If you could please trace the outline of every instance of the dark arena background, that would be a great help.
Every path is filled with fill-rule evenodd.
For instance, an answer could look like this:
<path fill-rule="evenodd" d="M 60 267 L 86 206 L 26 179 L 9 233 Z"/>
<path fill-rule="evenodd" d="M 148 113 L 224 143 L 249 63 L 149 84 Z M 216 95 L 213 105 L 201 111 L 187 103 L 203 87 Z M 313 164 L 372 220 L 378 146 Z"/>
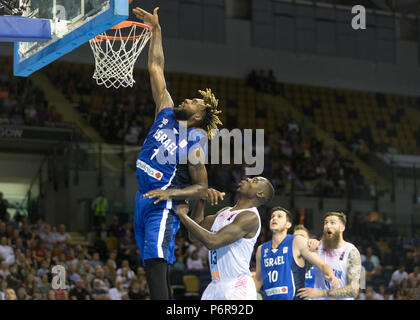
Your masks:
<path fill-rule="evenodd" d="M 276 190 L 275 200 L 268 206 L 259 208 L 262 224 L 258 245 L 272 238 L 268 224 L 270 207 L 278 204 L 293 211 L 295 224 L 302 224 L 311 231 L 312 237 L 319 239 L 323 229 L 322 215 L 329 211 L 343 211 L 348 220 L 343 239 L 356 245 L 362 255 L 364 275 L 357 300 L 420 300 L 420 2 L 413 0 L 328 0 L 321 1 L 240 0 L 143 0 L 132 3 L 150 12 L 158 5 L 163 38 L 167 86 L 176 106 L 186 98 L 196 97 L 199 89 L 211 88 L 221 104 L 223 129 L 264 129 L 264 161 L 263 175 L 271 180 Z M 150 299 L 145 274 L 133 232 L 134 197 L 137 190 L 136 161 L 139 150 L 154 120 L 154 105 L 147 68 L 147 45 L 135 64 L 133 87 L 115 89 L 97 85 L 93 78 L 94 59 L 90 46 L 86 43 L 27 77 L 13 76 L 13 42 L 0 42 L 0 300 L 5 300 L 7 289 L 13 289 L 18 300 L 145 300 Z M 176 237 L 176 263 L 170 267 L 170 280 L 175 300 L 199 299 L 211 279 L 208 264 L 208 251 L 202 244 L 190 242 L 182 226 Z M 215 206 L 207 205 L 206 215 L 234 204 L 238 182 L 245 178 L 245 165 L 235 164 L 231 152 L 231 164 L 207 164 L 209 186 L 226 192 L 226 198 Z M 67 289 L 52 288 L 52 268 L 55 264 L 65 266 Z M 358 4 L 366 8 L 366 29 L 354 29 L 352 8 Z M 5 6 L 0 5 L 0 15 L 11 14 Z M 81 295 L 75 289 L 78 285 L 86 290 Z M 255 271 L 255 251 L 250 266 Z"/>

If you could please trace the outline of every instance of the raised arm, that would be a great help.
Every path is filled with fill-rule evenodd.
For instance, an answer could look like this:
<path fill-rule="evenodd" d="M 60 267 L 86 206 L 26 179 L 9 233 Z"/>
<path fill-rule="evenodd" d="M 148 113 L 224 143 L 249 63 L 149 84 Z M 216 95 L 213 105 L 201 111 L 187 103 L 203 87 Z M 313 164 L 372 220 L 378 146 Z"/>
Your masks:
<path fill-rule="evenodd" d="M 162 42 L 162 35 L 157 12 L 159 8 L 154 8 L 153 15 L 140 8 L 132 9 L 137 18 L 141 20 L 146 24 L 150 26 L 152 30 L 152 35 L 150 40 L 148 56 L 148 69 L 150 77 L 151 86 L 153 98 L 156 105 L 155 118 L 160 111 L 165 108 L 174 106 L 172 99 L 166 87 L 166 83 L 164 75 L 164 58 Z"/>
<path fill-rule="evenodd" d="M 208 215 L 204 218 L 204 210 L 206 203 L 206 201 L 200 199 L 196 201 L 190 214 L 190 218 L 198 224 L 203 228 L 209 231 L 210 231 L 215 219 L 220 212 L 224 211 L 227 207 L 224 208 L 218 211 L 216 214 L 212 215 Z M 198 241 L 191 232 L 188 232 L 190 241 Z M 209 197 L 209 193 L 215 192 L 220 193 L 216 190 L 212 189 L 208 189 L 208 195 Z"/>
<path fill-rule="evenodd" d="M 178 216 L 183 224 L 187 229 L 195 238 L 206 246 L 210 250 L 215 250 L 219 248 L 230 244 L 256 231 L 256 226 L 258 226 L 258 219 L 255 213 L 250 211 L 245 211 L 238 214 L 238 215 L 232 223 L 224 227 L 215 233 L 210 232 L 188 217 L 188 207 L 182 207 L 178 209 Z"/>
<path fill-rule="evenodd" d="M 302 237 L 295 237 L 293 245 L 296 251 L 297 255 L 303 257 L 307 261 L 318 268 L 324 275 L 325 278 L 331 282 L 332 289 L 338 287 L 339 281 L 334 275 L 332 268 L 328 265 L 319 257 L 317 253 L 311 251 L 308 247 L 307 240 Z"/>

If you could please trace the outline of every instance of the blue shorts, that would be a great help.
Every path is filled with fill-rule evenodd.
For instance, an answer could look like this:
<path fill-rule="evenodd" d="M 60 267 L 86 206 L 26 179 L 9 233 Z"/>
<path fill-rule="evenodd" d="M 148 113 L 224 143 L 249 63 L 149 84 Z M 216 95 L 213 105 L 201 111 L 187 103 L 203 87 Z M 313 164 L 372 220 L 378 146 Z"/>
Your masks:
<path fill-rule="evenodd" d="M 165 259 L 168 263 L 173 264 L 176 260 L 174 255 L 175 247 L 175 236 L 180 226 L 180 221 L 176 213 L 177 201 L 170 199 L 154 204 L 153 203 L 157 198 L 150 199 L 145 197 L 138 190 L 135 197 L 134 222 L 134 230 L 136 239 L 144 265 L 144 259 L 161 258 Z"/>

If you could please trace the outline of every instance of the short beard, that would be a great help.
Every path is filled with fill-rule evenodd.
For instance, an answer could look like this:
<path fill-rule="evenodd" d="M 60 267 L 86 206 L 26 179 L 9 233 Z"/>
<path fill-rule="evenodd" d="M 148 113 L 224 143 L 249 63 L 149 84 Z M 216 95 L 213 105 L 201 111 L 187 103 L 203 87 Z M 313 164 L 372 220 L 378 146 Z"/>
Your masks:
<path fill-rule="evenodd" d="M 189 115 L 187 113 L 184 109 L 176 109 L 174 108 L 173 110 L 176 120 L 181 121 L 187 121 L 189 119 Z"/>
<path fill-rule="evenodd" d="M 331 238 L 327 238 L 324 232 L 321 240 L 324 248 L 327 249 L 336 249 L 340 240 L 340 232 L 338 231 L 336 231 Z"/>

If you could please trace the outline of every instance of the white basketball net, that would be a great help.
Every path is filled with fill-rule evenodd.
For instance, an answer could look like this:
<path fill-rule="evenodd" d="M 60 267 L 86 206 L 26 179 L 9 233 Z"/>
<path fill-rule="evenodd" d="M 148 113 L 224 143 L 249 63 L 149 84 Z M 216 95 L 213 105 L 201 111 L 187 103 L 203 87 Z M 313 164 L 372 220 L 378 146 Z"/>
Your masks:
<path fill-rule="evenodd" d="M 133 24 L 128 35 L 122 35 L 121 29 L 111 29 L 95 38 L 90 40 L 89 42 L 95 57 L 95 71 L 93 77 L 96 81 L 98 85 L 104 85 L 108 88 L 113 87 L 118 89 L 120 86 L 125 87 L 132 87 L 135 82 L 133 78 L 133 71 L 135 62 L 143 49 L 151 37 L 151 32 L 147 29 Z M 103 41 L 94 40 L 99 38 Z M 123 28 L 127 30 L 128 28 Z"/>

